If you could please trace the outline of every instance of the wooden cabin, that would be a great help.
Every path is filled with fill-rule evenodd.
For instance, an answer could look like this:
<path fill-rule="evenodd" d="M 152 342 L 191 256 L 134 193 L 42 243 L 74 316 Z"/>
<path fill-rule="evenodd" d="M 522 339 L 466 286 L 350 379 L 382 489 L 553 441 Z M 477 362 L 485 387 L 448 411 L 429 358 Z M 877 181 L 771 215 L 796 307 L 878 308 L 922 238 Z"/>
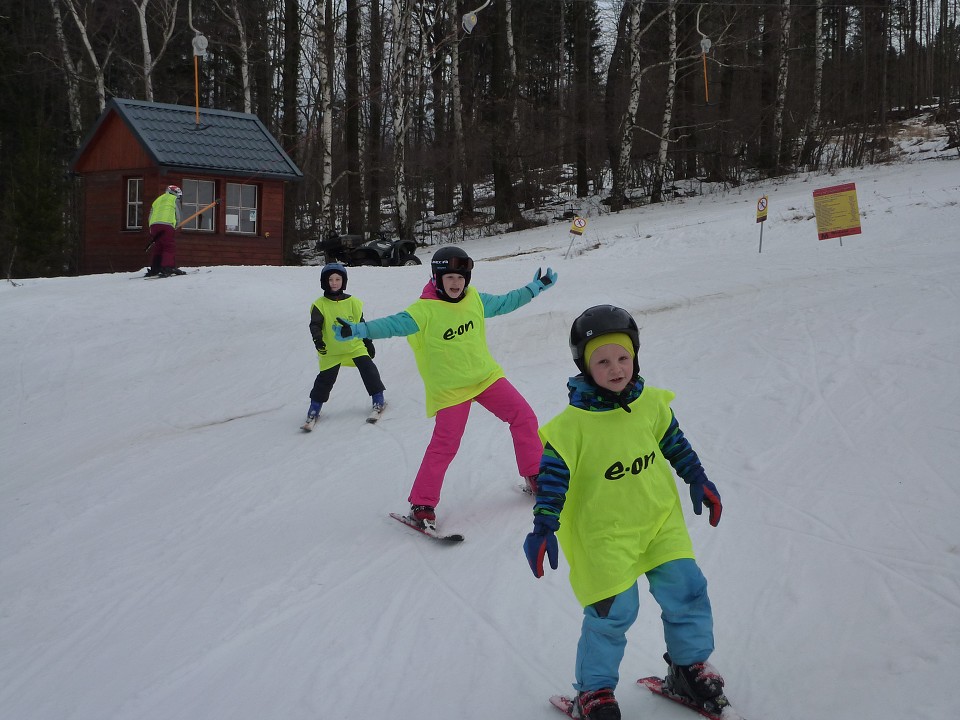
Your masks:
<path fill-rule="evenodd" d="M 94 125 L 70 162 L 70 171 L 82 178 L 82 218 L 80 268 L 82 274 L 138 270 L 150 264 L 148 220 L 152 202 L 171 184 L 182 188 L 180 227 L 176 230 L 176 264 L 183 267 L 217 265 L 282 265 L 283 259 L 284 196 L 286 183 L 303 180 L 301 172 L 255 115 L 191 107 L 113 98 Z"/>

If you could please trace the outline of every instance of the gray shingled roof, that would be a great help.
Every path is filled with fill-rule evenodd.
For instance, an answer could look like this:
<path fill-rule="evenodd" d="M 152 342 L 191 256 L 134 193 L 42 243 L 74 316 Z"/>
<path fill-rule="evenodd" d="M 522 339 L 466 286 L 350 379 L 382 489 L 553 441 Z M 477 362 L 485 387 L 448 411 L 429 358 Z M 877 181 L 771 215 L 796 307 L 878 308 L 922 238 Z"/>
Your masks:
<path fill-rule="evenodd" d="M 251 114 L 201 108 L 197 126 L 195 107 L 113 98 L 77 152 L 79 157 L 103 120 L 111 110 L 116 111 L 158 165 L 167 168 L 189 168 L 230 175 L 283 178 L 292 180 L 302 178 L 302 173 L 256 116 Z"/>

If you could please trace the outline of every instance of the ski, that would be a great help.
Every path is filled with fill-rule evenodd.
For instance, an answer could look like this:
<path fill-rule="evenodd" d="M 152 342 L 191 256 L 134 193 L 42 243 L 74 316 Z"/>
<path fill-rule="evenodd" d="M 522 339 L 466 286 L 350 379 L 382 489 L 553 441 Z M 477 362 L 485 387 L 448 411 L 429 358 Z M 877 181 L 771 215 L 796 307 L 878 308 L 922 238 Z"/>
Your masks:
<path fill-rule="evenodd" d="M 194 269 L 183 271 L 180 273 L 176 273 L 169 275 L 162 276 L 160 275 L 137 275 L 130 279 L 143 279 L 148 280 L 165 279 L 182 275 L 198 274 L 202 272 L 208 273 L 213 271 L 209 268 L 194 268 Z"/>
<path fill-rule="evenodd" d="M 555 695 L 548 698 L 551 705 L 567 715 L 569 717 L 573 718 L 572 712 L 573 706 L 573 700 L 565 696 L 559 695 Z"/>
<path fill-rule="evenodd" d="M 375 408 L 371 410 L 366 419 L 366 422 L 370 424 L 376 424 L 380 418 L 381 418 L 385 408 L 384 404 L 379 410 Z"/>
<path fill-rule="evenodd" d="M 519 491 L 525 495 L 532 498 L 536 499 L 536 494 L 528 484 L 524 481 L 516 486 Z"/>
<path fill-rule="evenodd" d="M 711 707 L 702 707 L 682 696 L 674 694 L 664 687 L 663 678 L 652 676 L 638 679 L 637 684 L 646 688 L 655 694 L 682 705 L 698 713 L 709 720 L 745 720 L 729 703 L 725 696 L 720 696 L 722 702 L 716 703 L 710 702 Z"/>
<path fill-rule="evenodd" d="M 461 542 L 465 539 L 463 535 L 458 533 L 446 534 L 442 534 L 435 530 L 420 527 L 418 523 L 408 516 L 395 513 L 389 513 L 390 517 L 402 523 L 412 529 L 435 540 L 446 543 L 457 543 Z"/>

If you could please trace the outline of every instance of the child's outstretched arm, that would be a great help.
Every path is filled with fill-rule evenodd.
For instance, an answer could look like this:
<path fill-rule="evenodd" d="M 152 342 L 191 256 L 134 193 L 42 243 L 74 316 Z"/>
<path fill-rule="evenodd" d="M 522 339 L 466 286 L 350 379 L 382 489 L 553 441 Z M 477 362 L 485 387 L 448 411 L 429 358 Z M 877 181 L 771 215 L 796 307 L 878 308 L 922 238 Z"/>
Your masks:
<path fill-rule="evenodd" d="M 416 333 L 420 329 L 415 320 L 405 311 L 371 321 L 364 321 L 357 323 L 351 323 L 341 318 L 337 318 L 338 325 L 334 325 L 334 333 L 337 341 L 345 341 L 353 337 L 358 337 L 362 339 L 383 339 L 391 337 L 407 336 Z"/>
<path fill-rule="evenodd" d="M 492 295 L 480 292 L 480 296 L 484 307 L 484 316 L 488 318 L 509 313 L 527 304 L 545 290 L 551 288 L 556 283 L 557 275 L 549 266 L 544 274 L 540 268 L 538 268 L 532 281 L 524 286 L 503 295 Z"/>
<path fill-rule="evenodd" d="M 659 445 L 664 457 L 689 487 L 690 495 L 695 514 L 701 516 L 703 503 L 709 508 L 709 525 L 717 527 L 722 513 L 722 502 L 717 488 L 707 477 L 698 456 L 680 428 L 675 416 L 671 409 L 671 421 Z"/>

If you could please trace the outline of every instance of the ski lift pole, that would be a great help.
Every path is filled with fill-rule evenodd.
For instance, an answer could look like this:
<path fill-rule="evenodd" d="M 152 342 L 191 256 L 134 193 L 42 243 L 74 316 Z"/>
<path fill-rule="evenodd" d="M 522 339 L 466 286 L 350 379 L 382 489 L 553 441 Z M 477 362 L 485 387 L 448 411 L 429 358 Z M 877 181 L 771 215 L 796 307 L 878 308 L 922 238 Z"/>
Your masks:
<path fill-rule="evenodd" d="M 709 106 L 709 88 L 707 62 L 707 53 L 710 52 L 712 45 L 710 38 L 700 30 L 700 13 L 703 6 L 698 7 L 696 22 L 696 31 L 700 34 L 701 38 L 700 42 L 703 68 L 705 96 L 705 103 Z"/>
<path fill-rule="evenodd" d="M 188 24 L 190 28 L 194 33 L 194 37 L 192 43 L 194 58 L 195 103 L 195 124 L 198 129 L 200 125 L 199 108 L 199 61 L 200 57 L 206 58 L 206 50 L 208 46 L 208 39 L 192 25 L 192 0 L 188 4 Z"/>
<path fill-rule="evenodd" d="M 462 16 L 462 27 L 467 34 L 471 34 L 477 23 L 477 18 L 476 13 L 477 13 L 489 6 L 492 0 L 486 0 L 483 5 L 467 13 Z"/>

